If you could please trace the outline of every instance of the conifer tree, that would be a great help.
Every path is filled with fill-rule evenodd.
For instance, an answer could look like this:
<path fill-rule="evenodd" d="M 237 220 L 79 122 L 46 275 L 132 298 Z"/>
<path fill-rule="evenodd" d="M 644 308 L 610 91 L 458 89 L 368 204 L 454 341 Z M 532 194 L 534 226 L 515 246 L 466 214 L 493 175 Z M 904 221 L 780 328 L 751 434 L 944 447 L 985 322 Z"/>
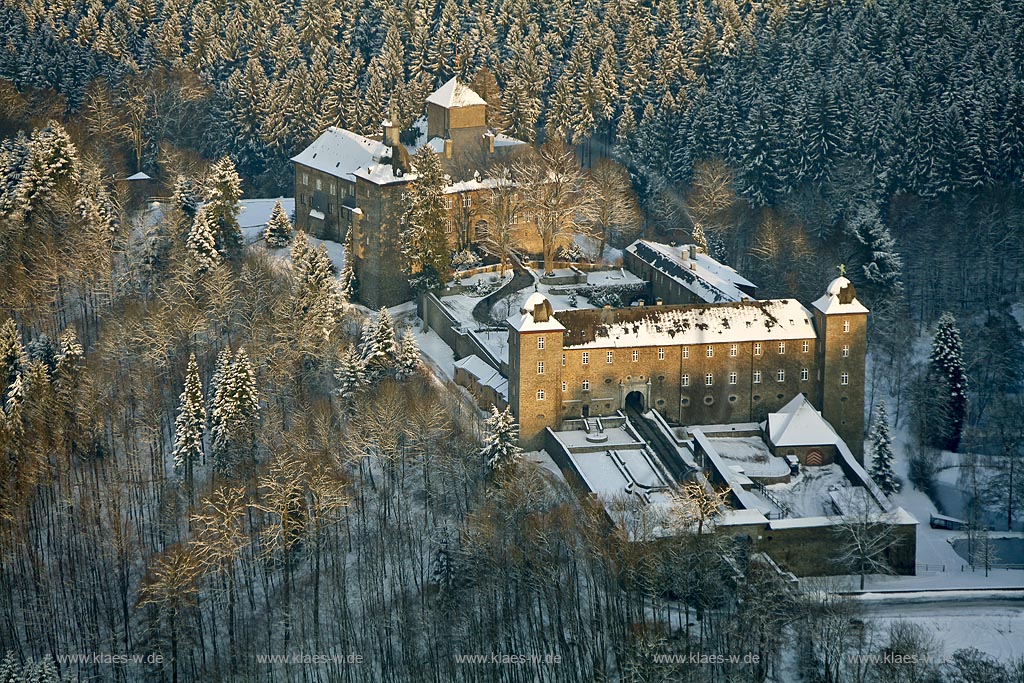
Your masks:
<path fill-rule="evenodd" d="M 28 154 L 20 180 L 15 192 L 15 209 L 26 215 L 45 205 L 46 200 L 58 187 L 67 182 L 78 182 L 80 174 L 80 165 L 78 151 L 66 130 L 57 121 L 50 121 L 47 127 L 33 132 L 28 147 Z"/>
<path fill-rule="evenodd" d="M 189 262 L 196 273 L 201 275 L 216 267 L 222 260 L 221 253 L 217 250 L 214 232 L 215 229 L 209 207 L 205 204 L 198 211 L 193 222 L 187 238 L 186 244 Z"/>
<path fill-rule="evenodd" d="M 489 433 L 481 452 L 482 459 L 488 471 L 492 473 L 504 472 L 515 466 L 521 458 L 522 450 L 518 444 L 518 427 L 509 407 L 500 413 L 496 407 L 492 406 L 491 415 L 485 423 Z"/>
<path fill-rule="evenodd" d="M 393 321 L 387 308 L 381 308 L 375 322 L 364 328 L 361 349 L 361 357 L 367 373 L 371 376 L 386 376 L 395 370 L 398 361 L 400 349 Z"/>
<path fill-rule="evenodd" d="M 259 403 L 253 370 L 245 349 L 240 347 L 229 369 L 218 386 L 212 414 L 212 455 L 215 472 L 232 477 L 236 472 L 238 467 L 255 456 L 255 439 L 259 416 Z"/>
<path fill-rule="evenodd" d="M 947 311 L 939 320 L 930 355 L 927 376 L 927 389 L 934 399 L 930 404 L 936 412 L 927 422 L 933 425 L 929 437 L 936 447 L 954 451 L 958 448 L 966 415 L 968 383 L 963 358 L 962 342 L 955 318 Z"/>
<path fill-rule="evenodd" d="M 185 218 L 189 221 L 193 220 L 199 207 L 201 197 L 199 188 L 194 178 L 184 175 L 178 175 L 175 180 L 173 190 L 173 198 L 174 206 L 181 211 Z"/>
<path fill-rule="evenodd" d="M 265 229 L 264 236 L 267 246 L 271 248 L 279 248 L 287 246 L 292 237 L 292 225 L 280 201 L 277 201 L 274 206 L 269 220 Z"/>
<path fill-rule="evenodd" d="M 335 371 L 335 377 L 338 383 L 337 394 L 345 403 L 350 412 L 354 406 L 354 400 L 359 391 L 366 386 L 366 376 L 361 358 L 355 346 L 350 346 L 341 357 L 339 366 Z"/>
<path fill-rule="evenodd" d="M 403 332 L 401 338 L 399 352 L 399 356 L 397 360 L 397 376 L 400 378 L 405 378 L 413 375 L 419 366 L 421 361 L 419 348 L 415 338 L 408 327 Z"/>
<path fill-rule="evenodd" d="M 205 194 L 206 203 L 204 206 L 208 211 L 217 249 L 222 255 L 229 258 L 238 254 L 243 240 L 237 217 L 239 209 L 238 203 L 241 196 L 241 180 L 230 157 L 222 157 L 211 169 L 206 181 Z"/>
<path fill-rule="evenodd" d="M 427 145 L 415 155 L 413 164 L 419 179 L 410 187 L 409 201 L 403 245 L 403 252 L 406 271 L 414 288 L 419 291 L 428 291 L 444 284 L 450 278 L 451 252 L 445 232 L 445 223 L 447 219 L 443 190 L 445 183 L 445 174 L 439 158 Z"/>
<path fill-rule="evenodd" d="M 872 455 L 872 465 L 870 471 L 870 476 L 883 492 L 890 495 L 899 491 L 901 487 L 901 483 L 894 473 L 892 466 L 893 452 L 885 401 L 879 403 L 877 414 L 870 434 L 870 451 Z"/>
<path fill-rule="evenodd" d="M 201 461 L 205 455 L 203 441 L 207 418 L 203 394 L 194 352 L 189 359 L 184 387 L 179 399 L 178 415 L 175 424 L 175 438 L 173 454 L 174 471 L 184 474 L 186 485 L 191 493 L 193 488 L 195 463 Z"/>
<path fill-rule="evenodd" d="M 342 301 L 346 303 L 354 301 L 356 297 L 358 284 L 355 273 L 354 266 L 353 235 L 350 229 L 346 237 L 345 252 L 345 261 L 339 278 L 338 289 L 338 294 Z"/>

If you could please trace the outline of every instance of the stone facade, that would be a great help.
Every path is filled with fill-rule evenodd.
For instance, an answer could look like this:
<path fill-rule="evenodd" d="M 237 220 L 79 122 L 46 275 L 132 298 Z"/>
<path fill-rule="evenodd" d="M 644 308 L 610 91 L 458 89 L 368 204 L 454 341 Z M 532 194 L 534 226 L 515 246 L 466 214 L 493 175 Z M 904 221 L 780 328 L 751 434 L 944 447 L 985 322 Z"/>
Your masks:
<path fill-rule="evenodd" d="M 372 308 L 395 305 L 412 297 L 404 272 L 401 244 L 408 186 L 416 177 L 405 173 L 406 156 L 427 145 L 437 153 L 450 177 L 457 178 L 473 172 L 484 173 L 494 162 L 507 159 L 527 148 L 527 144 L 492 131 L 487 125 L 485 101 L 453 78 L 429 97 L 425 105 L 426 114 L 412 126 L 417 140 L 406 149 L 399 141 L 399 131 L 393 122 L 385 120 L 379 140 L 367 137 L 332 127 L 292 160 L 295 171 L 295 227 L 319 237 L 344 243 L 352 231 L 354 266 L 361 302 Z M 455 183 L 445 190 L 449 197 L 446 233 L 453 250 L 465 248 L 475 242 L 483 220 L 481 212 L 488 189 L 486 178 L 478 175 L 469 180 Z M 528 254 L 539 250 L 532 225 L 526 216 L 517 232 L 519 248 Z"/>
<path fill-rule="evenodd" d="M 542 330 L 535 316 L 545 316 L 542 302 L 524 308 L 522 322 L 509 325 L 509 401 L 520 422 L 521 441 L 528 448 L 541 448 L 544 427 L 557 428 L 564 419 L 615 414 L 629 403 L 645 409 L 656 408 L 668 421 L 683 424 L 718 424 L 760 421 L 801 393 L 809 399 L 849 445 L 858 458 L 862 458 L 864 363 L 867 309 L 856 313 L 843 306 L 833 312 L 816 307 L 813 315 L 793 300 L 783 300 L 697 305 L 669 305 L 619 309 L 557 311 L 545 318 Z"/>

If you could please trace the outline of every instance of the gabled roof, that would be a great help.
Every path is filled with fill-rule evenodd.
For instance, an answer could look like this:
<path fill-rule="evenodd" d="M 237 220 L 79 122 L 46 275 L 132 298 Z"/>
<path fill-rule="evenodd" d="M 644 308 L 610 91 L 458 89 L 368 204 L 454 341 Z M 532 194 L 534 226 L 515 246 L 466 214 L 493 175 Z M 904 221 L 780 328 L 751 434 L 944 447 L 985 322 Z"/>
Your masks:
<path fill-rule="evenodd" d="M 426 101 L 447 109 L 454 108 L 481 105 L 486 105 L 486 101 L 475 92 L 467 86 L 459 82 L 455 76 L 428 97 Z"/>
<path fill-rule="evenodd" d="M 737 273 L 734 269 L 695 249 L 696 253 L 690 256 L 690 245 L 672 245 L 640 239 L 628 246 L 626 250 L 682 286 L 707 303 L 715 303 L 727 301 L 737 302 L 747 298 L 752 298 L 751 293 L 755 285 Z"/>
<path fill-rule="evenodd" d="M 771 443 L 776 447 L 792 447 L 834 445 L 840 439 L 829 424 L 802 394 L 799 394 L 777 412 L 768 414 L 766 429 Z"/>
<path fill-rule="evenodd" d="M 390 149 L 381 142 L 357 134 L 351 131 L 331 126 L 306 148 L 290 160 L 339 178 L 354 181 L 356 172 L 379 163 L 381 157 L 390 155 Z"/>

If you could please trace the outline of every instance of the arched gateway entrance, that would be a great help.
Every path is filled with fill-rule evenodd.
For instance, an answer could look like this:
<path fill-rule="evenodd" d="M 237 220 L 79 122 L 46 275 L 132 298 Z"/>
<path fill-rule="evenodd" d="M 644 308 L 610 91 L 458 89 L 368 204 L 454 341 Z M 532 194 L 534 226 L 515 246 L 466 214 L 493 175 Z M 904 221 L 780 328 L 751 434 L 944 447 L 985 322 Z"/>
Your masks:
<path fill-rule="evenodd" d="M 643 413 L 645 409 L 644 404 L 644 394 L 640 391 L 630 391 L 625 398 L 625 405 L 627 409 L 633 409 L 640 413 Z"/>

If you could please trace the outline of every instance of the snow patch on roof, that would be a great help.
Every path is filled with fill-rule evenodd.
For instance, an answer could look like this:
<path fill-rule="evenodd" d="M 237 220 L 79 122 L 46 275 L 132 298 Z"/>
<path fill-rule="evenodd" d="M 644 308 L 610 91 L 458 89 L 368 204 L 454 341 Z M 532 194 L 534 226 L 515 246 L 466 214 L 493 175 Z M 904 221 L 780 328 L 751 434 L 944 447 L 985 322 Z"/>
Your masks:
<path fill-rule="evenodd" d="M 482 105 L 486 105 L 486 101 L 470 88 L 458 81 L 456 77 L 453 77 L 428 97 L 427 102 L 446 108 L 452 108 Z"/>
<path fill-rule="evenodd" d="M 849 279 L 843 276 L 839 276 L 829 283 L 825 294 L 811 304 L 824 314 L 854 314 L 869 313 L 868 309 L 855 297 L 848 303 L 841 303 L 840 296 L 842 289 L 853 286 Z"/>
<path fill-rule="evenodd" d="M 134 174 L 126 178 L 127 181 L 134 181 L 151 180 L 151 177 L 145 173 L 140 171 L 140 172 Z"/>
<path fill-rule="evenodd" d="M 698 251 L 691 255 L 691 248 L 696 245 L 671 245 L 645 240 L 635 240 L 626 250 L 693 293 L 706 303 L 715 303 L 727 301 L 739 301 L 750 297 L 755 285 L 741 276 L 733 269 Z"/>
<path fill-rule="evenodd" d="M 810 312 L 794 299 L 781 299 L 716 305 L 666 306 L 633 309 L 614 309 L 608 322 L 602 321 L 601 314 L 588 311 L 560 311 L 557 315 L 571 331 L 566 340 L 565 348 L 660 346 L 688 344 L 807 339 L 814 337 L 815 332 Z"/>
<path fill-rule="evenodd" d="M 339 178 L 354 180 L 356 172 L 379 162 L 382 157 L 391 155 L 389 148 L 381 142 L 357 134 L 348 130 L 332 126 L 325 131 L 305 149 L 293 158 L 292 161 Z"/>
<path fill-rule="evenodd" d="M 799 394 L 777 412 L 769 414 L 767 420 L 767 431 L 772 444 L 777 447 L 790 447 L 834 445 L 839 437 L 831 426 L 802 394 Z"/>

